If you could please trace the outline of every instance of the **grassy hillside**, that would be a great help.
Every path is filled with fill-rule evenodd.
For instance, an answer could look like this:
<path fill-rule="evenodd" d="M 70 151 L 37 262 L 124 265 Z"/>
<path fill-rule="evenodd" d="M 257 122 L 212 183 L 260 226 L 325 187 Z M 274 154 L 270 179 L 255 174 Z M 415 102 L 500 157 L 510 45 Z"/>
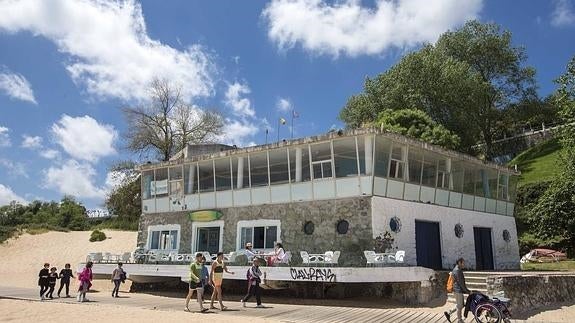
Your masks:
<path fill-rule="evenodd" d="M 522 174 L 519 182 L 519 186 L 526 184 L 547 180 L 553 177 L 558 172 L 559 155 L 562 148 L 558 139 L 552 139 L 539 144 L 523 152 L 510 161 L 508 165 L 517 165 Z"/>

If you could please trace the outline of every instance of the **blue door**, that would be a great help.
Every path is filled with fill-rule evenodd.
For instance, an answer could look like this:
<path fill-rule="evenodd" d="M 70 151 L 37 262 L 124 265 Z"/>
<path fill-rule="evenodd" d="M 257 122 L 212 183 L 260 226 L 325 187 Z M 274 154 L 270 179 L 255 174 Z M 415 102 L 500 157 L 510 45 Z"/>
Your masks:
<path fill-rule="evenodd" d="M 416 247 L 417 265 L 433 269 L 442 269 L 442 262 L 440 236 L 439 222 L 416 221 L 415 220 L 416 242 Z"/>

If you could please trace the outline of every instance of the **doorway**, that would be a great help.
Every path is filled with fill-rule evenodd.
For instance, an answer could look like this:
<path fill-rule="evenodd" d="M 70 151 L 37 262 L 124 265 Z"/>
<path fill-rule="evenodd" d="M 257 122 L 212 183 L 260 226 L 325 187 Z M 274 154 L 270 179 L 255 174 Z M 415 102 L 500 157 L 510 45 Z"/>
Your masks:
<path fill-rule="evenodd" d="M 476 270 L 493 270 L 494 268 L 493 254 L 492 245 L 491 228 L 484 228 L 474 227 L 475 254 L 476 256 Z"/>
<path fill-rule="evenodd" d="M 415 222 L 416 244 L 416 249 L 417 265 L 437 270 L 442 268 L 442 261 L 441 250 L 439 222 L 416 221 Z"/>
<path fill-rule="evenodd" d="M 215 254 L 220 251 L 220 226 L 216 227 L 198 227 L 197 232 L 196 251 L 199 252 L 207 251 L 211 254 Z"/>

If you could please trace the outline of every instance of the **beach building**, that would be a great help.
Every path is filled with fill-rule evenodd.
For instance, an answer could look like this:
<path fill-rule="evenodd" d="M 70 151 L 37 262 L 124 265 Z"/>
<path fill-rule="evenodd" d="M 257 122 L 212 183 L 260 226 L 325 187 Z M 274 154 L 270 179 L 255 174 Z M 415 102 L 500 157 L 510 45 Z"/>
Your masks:
<path fill-rule="evenodd" d="M 245 148 L 222 145 L 189 145 L 168 162 L 140 165 L 142 192 L 142 214 L 139 226 L 138 242 L 147 250 L 175 254 L 187 254 L 204 251 L 211 253 L 240 251 L 248 241 L 261 252 L 272 250 L 277 240 L 293 255 L 289 266 L 301 266 L 300 251 L 316 254 L 331 250 L 341 251 L 338 267 L 365 267 L 364 251 L 373 250 L 375 241 L 385 241 L 387 252 L 404 251 L 403 266 L 450 270 L 458 257 L 466 257 L 469 267 L 479 270 L 519 268 L 519 253 L 516 226 L 513 215 L 517 173 L 511 169 L 482 161 L 473 157 L 394 134 L 371 129 L 340 131 L 317 136 Z"/>

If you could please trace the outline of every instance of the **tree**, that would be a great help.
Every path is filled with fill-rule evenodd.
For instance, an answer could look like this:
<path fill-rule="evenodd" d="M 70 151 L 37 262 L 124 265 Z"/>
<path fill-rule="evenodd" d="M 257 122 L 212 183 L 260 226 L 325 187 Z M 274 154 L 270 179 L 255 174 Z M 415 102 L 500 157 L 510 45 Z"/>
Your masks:
<path fill-rule="evenodd" d="M 401 110 L 386 110 L 381 113 L 376 122 L 375 126 L 385 130 L 417 139 L 422 141 L 452 149 L 459 146 L 460 138 L 441 125 L 431 119 L 424 111 L 413 109 L 403 109 Z"/>
<path fill-rule="evenodd" d="M 180 88 L 176 87 L 168 81 L 155 79 L 152 83 L 150 89 L 150 100 L 144 105 L 123 108 L 123 112 L 128 125 L 128 130 L 125 134 L 128 149 L 137 153 L 152 152 L 160 161 L 167 161 L 179 150 L 189 143 L 203 143 L 211 140 L 222 131 L 223 124 L 222 117 L 215 111 L 202 110 L 195 106 L 190 105 L 184 102 L 180 94 Z"/>
<path fill-rule="evenodd" d="M 126 218 L 130 220 L 138 219 L 141 213 L 141 183 L 140 176 L 135 167 L 135 162 L 123 161 L 115 164 L 110 167 L 110 173 L 115 182 L 120 183 L 110 191 L 106 198 L 105 204 L 110 214 L 112 214 L 120 218 Z"/>

